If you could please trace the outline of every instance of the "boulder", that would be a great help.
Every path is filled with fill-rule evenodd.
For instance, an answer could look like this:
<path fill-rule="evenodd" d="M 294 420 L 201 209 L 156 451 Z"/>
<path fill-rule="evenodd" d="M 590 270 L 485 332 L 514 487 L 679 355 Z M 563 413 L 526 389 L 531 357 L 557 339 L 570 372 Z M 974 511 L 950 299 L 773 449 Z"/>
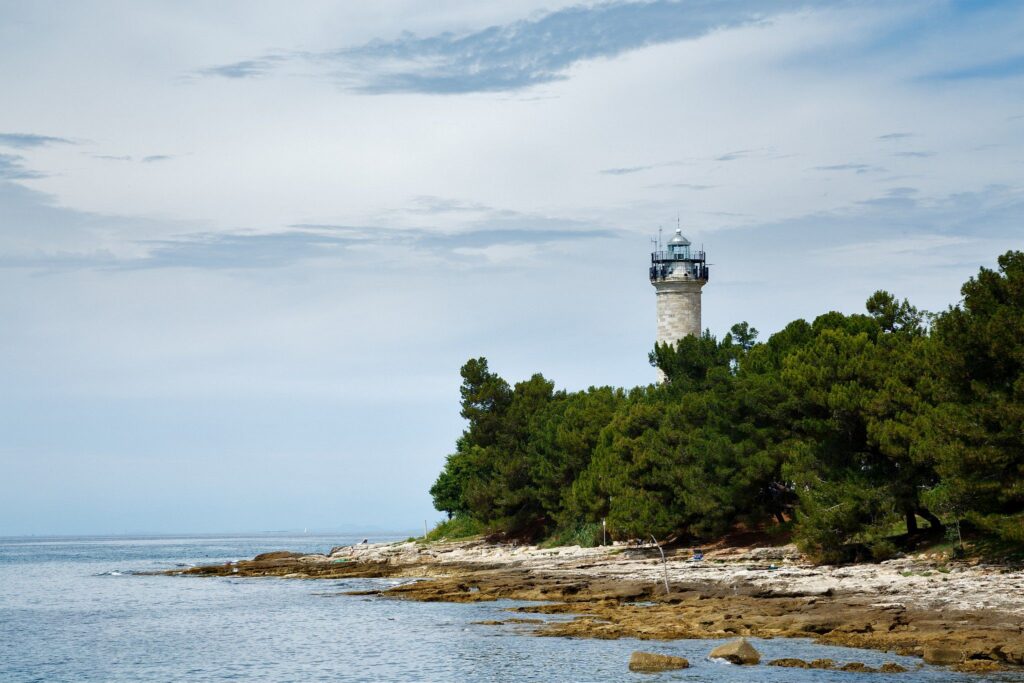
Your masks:
<path fill-rule="evenodd" d="M 902 666 L 897 663 L 891 662 L 886 662 L 879 668 L 879 672 L 886 673 L 902 673 L 907 671 L 907 668 Z"/>
<path fill-rule="evenodd" d="M 689 668 L 689 662 L 685 658 L 667 655 L 634 651 L 631 656 L 628 667 L 630 671 L 650 673 Z"/>
<path fill-rule="evenodd" d="M 817 659 L 810 662 L 809 667 L 813 669 L 824 669 L 826 670 L 835 668 L 836 664 L 834 660 L 827 658 L 822 659 Z"/>
<path fill-rule="evenodd" d="M 724 659 L 734 664 L 741 665 L 757 665 L 760 661 L 760 656 L 756 649 L 744 638 L 740 638 L 715 648 L 710 653 L 709 657 Z"/>
<path fill-rule="evenodd" d="M 874 673 L 878 670 L 868 666 L 861 662 L 849 662 L 838 667 L 838 670 L 848 672 Z"/>
<path fill-rule="evenodd" d="M 923 659 L 927 664 L 946 665 L 959 664 L 964 658 L 964 654 L 962 650 L 951 646 L 939 645 L 930 645 L 923 648 Z"/>

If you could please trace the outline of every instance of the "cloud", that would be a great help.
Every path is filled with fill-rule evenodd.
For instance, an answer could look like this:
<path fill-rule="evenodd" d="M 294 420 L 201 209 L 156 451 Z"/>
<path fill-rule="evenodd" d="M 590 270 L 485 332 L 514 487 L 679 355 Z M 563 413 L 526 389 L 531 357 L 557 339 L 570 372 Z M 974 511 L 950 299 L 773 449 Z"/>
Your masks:
<path fill-rule="evenodd" d="M 174 156 L 161 154 L 159 155 L 153 155 L 142 157 L 140 161 L 143 163 L 150 163 L 170 160 Z"/>
<path fill-rule="evenodd" d="M 50 196 L 9 181 L 40 177 L 21 165 L 21 156 L 0 154 L 0 205 L 5 213 L 0 229 L 0 268 L 28 268 L 54 271 L 87 269 L 126 270 L 181 268 L 216 270 L 277 268 L 318 259 L 343 259 L 350 263 L 369 263 L 384 254 L 393 255 L 399 250 L 408 250 L 437 259 L 465 263 L 470 250 L 492 250 L 495 255 L 509 249 L 621 237 L 619 232 L 578 221 L 490 209 L 482 205 L 430 197 L 417 197 L 408 213 L 480 211 L 484 214 L 462 230 L 453 232 L 424 228 L 394 228 L 378 225 L 295 224 L 279 231 L 209 231 L 180 233 L 180 224 L 90 213 L 56 205 Z M 178 236 L 139 239 L 138 234 L 166 234 L 178 228 Z"/>
<path fill-rule="evenodd" d="M 895 152 L 893 156 L 909 158 L 925 158 L 934 156 L 934 152 L 924 151 L 903 151 L 899 152 Z"/>
<path fill-rule="evenodd" d="M 219 77 L 233 79 L 243 79 L 263 76 L 270 72 L 276 64 L 282 61 L 284 57 L 273 55 L 269 55 L 260 58 L 244 60 L 232 63 L 205 68 L 198 71 L 198 75 Z"/>
<path fill-rule="evenodd" d="M 56 144 L 76 144 L 71 140 L 66 138 L 34 134 L 14 133 L 0 133 L 0 146 L 11 147 L 21 149 L 33 148 Z"/>
<path fill-rule="evenodd" d="M 878 140 L 895 140 L 904 139 L 908 138 L 913 137 L 913 133 L 901 132 L 894 132 L 892 133 L 884 134 L 877 137 Z"/>
<path fill-rule="evenodd" d="M 831 172 L 832 171 L 853 171 L 859 174 L 884 171 L 885 169 L 881 167 L 869 165 L 861 163 L 844 163 L 840 164 L 817 166 L 812 170 Z"/>
<path fill-rule="evenodd" d="M 115 161 L 132 161 L 133 157 L 126 155 L 111 155 L 95 154 L 91 157 L 102 160 Z"/>
<path fill-rule="evenodd" d="M 433 196 L 424 195 L 416 197 L 412 201 L 413 206 L 407 209 L 407 212 L 419 214 L 434 214 L 480 212 L 493 210 L 493 208 L 483 204 Z"/>
<path fill-rule="evenodd" d="M 413 249 L 441 256 L 456 254 L 459 250 L 517 246 L 538 246 L 552 243 L 617 237 L 619 233 L 604 229 L 531 229 L 495 228 L 473 229 L 456 233 L 443 233 L 421 229 L 391 229 L 376 227 L 305 225 L 285 231 L 262 234 L 233 233 L 206 233 L 186 235 L 172 240 L 151 241 L 144 245 L 151 249 L 146 256 L 126 261 L 121 266 L 128 268 L 154 268 L 177 267 L 223 269 L 279 267 L 311 259 L 339 257 L 352 247 L 359 247 L 362 254 L 366 248 L 385 247 L 393 254 L 395 248 Z"/>
<path fill-rule="evenodd" d="M 1024 55 L 1014 55 L 1009 57 L 959 68 L 934 72 L 926 76 L 925 79 L 951 81 L 985 79 L 1000 79 L 1024 76 Z"/>
<path fill-rule="evenodd" d="M 40 173 L 24 168 L 22 163 L 23 157 L 16 155 L 0 153 L 0 180 L 17 180 L 39 178 L 44 177 Z"/>
<path fill-rule="evenodd" d="M 994 262 L 997 255 L 1010 248 L 1019 248 L 1019 220 L 1024 210 L 1024 197 L 1012 188 L 992 186 L 977 191 L 933 196 L 923 195 L 917 188 L 895 187 L 874 198 L 826 211 L 814 212 L 774 222 L 757 223 L 718 231 L 708 238 L 708 249 L 717 267 L 717 278 L 713 269 L 714 294 L 709 286 L 707 296 L 725 296 L 724 301 L 743 301 L 754 325 L 763 328 L 777 327 L 791 319 L 816 315 L 826 310 L 862 311 L 863 301 L 880 287 L 911 298 L 915 304 L 936 311 L 957 300 L 959 285 L 982 264 Z M 707 310 L 712 329 L 723 329 L 728 321 L 708 298 Z M 807 296 L 807 283 L 816 283 L 814 296 Z M 763 262 L 763 254 L 772 254 L 769 268 Z M 778 307 L 770 313 L 763 313 L 774 304 Z"/>
<path fill-rule="evenodd" d="M 736 150 L 718 156 L 714 158 L 715 161 L 726 162 L 749 157 L 755 150 Z"/>
<path fill-rule="evenodd" d="M 150 241 L 143 244 L 151 250 L 147 255 L 124 262 L 122 266 L 128 268 L 151 268 L 180 267 L 221 269 L 226 268 L 258 268 L 277 267 L 320 256 L 327 256 L 362 240 L 355 237 L 326 235 L 308 231 L 289 231 L 269 234 L 237 234 L 203 233 L 187 235 L 171 240 Z"/>
<path fill-rule="evenodd" d="M 675 167 L 695 164 L 703 161 L 728 162 L 742 159 L 753 158 L 782 159 L 790 155 L 780 155 L 772 148 L 760 148 L 758 149 L 740 149 L 709 157 L 669 161 L 631 166 L 613 167 L 602 169 L 598 172 L 605 175 L 628 175 L 661 168 Z M 699 186 L 699 189 L 706 189 L 710 186 Z M 691 189 L 698 189 L 698 187 L 691 187 Z"/>
<path fill-rule="evenodd" d="M 750 2 L 723 3 L 712 0 L 655 0 L 647 2 L 614 2 L 589 6 L 574 6 L 540 16 L 460 34 L 448 32 L 425 37 L 405 33 L 392 40 L 374 40 L 359 46 L 318 53 L 293 53 L 287 58 L 325 66 L 344 87 L 366 94 L 405 93 L 450 94 L 511 91 L 565 79 L 569 68 L 581 61 L 614 57 L 626 52 L 658 44 L 698 38 L 719 29 L 765 21 L 764 3 Z M 285 58 L 281 54 L 265 56 L 202 69 L 200 75 L 231 78 L 250 78 L 264 75 Z M 771 4 L 774 13 L 801 3 L 784 1 Z"/>
<path fill-rule="evenodd" d="M 631 174 L 653 169 L 661 166 L 657 164 L 653 164 L 651 165 L 647 165 L 627 167 L 618 167 L 603 169 L 599 171 L 599 173 L 609 175 L 624 175 Z"/>
<path fill-rule="evenodd" d="M 661 183 L 644 186 L 650 189 L 687 189 L 695 191 L 701 191 L 711 189 L 717 186 L 711 185 L 688 183 Z"/>

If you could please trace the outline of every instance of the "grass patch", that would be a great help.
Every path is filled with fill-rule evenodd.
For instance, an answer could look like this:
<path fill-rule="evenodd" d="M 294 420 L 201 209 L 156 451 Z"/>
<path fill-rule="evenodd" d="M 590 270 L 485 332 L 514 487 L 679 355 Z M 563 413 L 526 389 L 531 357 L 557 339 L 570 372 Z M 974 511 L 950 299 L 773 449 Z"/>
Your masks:
<path fill-rule="evenodd" d="M 602 526 L 597 523 L 582 523 L 572 527 L 556 529 L 546 540 L 542 542 L 541 547 L 548 548 L 564 546 L 594 547 L 600 545 L 602 538 Z"/>
<path fill-rule="evenodd" d="M 462 516 L 456 516 L 451 519 L 439 522 L 425 537 L 426 541 L 454 540 L 467 538 L 480 535 L 486 532 L 486 528 L 479 522 L 471 518 Z"/>

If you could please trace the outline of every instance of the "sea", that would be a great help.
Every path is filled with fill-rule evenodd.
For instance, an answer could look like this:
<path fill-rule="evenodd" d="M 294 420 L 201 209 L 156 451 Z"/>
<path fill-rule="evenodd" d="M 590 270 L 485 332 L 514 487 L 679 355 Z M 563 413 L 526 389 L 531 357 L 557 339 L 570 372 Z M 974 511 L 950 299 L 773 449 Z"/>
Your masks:
<path fill-rule="evenodd" d="M 395 585 L 399 579 L 315 580 L 161 576 L 147 572 L 241 559 L 279 549 L 318 553 L 367 538 L 372 542 L 402 540 L 409 534 L 271 534 L 0 538 L 0 681 L 5 683 L 227 681 L 263 682 L 356 681 L 550 682 L 571 681 L 837 682 L 886 681 L 1024 681 L 1021 674 L 966 675 L 931 666 L 919 668 L 919 660 L 885 653 L 815 645 L 809 640 L 751 639 L 765 660 L 784 657 L 831 658 L 838 662 L 859 661 L 875 667 L 892 660 L 912 670 L 902 674 L 860 674 L 848 672 L 736 666 L 706 657 L 718 640 L 661 641 L 568 639 L 530 636 L 530 624 L 483 625 L 477 622 L 510 618 L 508 609 L 525 603 L 507 601 L 475 604 L 418 603 L 385 598 L 345 595 L 350 591 Z M 639 650 L 687 657 L 691 668 L 658 674 L 629 673 L 627 665 L 631 651 Z"/>

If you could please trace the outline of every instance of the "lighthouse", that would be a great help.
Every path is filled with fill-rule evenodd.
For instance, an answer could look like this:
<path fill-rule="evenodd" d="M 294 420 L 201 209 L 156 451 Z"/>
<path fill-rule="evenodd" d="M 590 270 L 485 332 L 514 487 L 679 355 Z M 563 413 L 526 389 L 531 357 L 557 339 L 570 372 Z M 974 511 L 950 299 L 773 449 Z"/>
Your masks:
<path fill-rule="evenodd" d="M 701 332 L 701 290 L 710 277 L 704 251 L 693 250 L 689 240 L 682 235 L 681 229 L 677 229 L 663 250 L 660 240 L 651 255 L 649 274 L 650 280 L 656 291 L 657 325 L 657 344 L 666 343 L 673 346 L 681 339 L 688 335 L 700 336 Z"/>

